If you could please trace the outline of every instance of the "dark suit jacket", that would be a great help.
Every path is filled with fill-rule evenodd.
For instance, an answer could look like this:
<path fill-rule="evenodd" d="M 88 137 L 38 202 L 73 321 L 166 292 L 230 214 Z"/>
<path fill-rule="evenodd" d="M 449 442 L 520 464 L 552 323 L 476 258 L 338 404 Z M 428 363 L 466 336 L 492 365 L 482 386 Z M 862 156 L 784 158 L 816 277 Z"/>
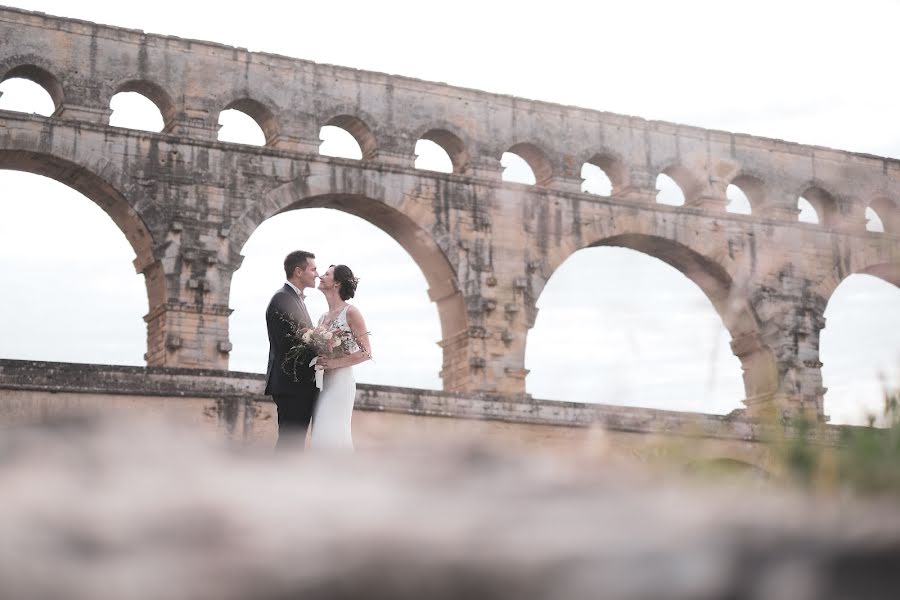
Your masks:
<path fill-rule="evenodd" d="M 312 326 L 308 313 L 295 291 L 287 283 L 274 294 L 266 310 L 266 320 L 270 347 L 268 362 L 265 395 L 302 395 L 315 390 L 313 369 L 304 365 L 296 371 L 300 381 L 295 381 L 293 375 L 286 373 L 282 366 L 286 352 L 296 341 L 292 336 L 292 327 L 307 328 Z"/>

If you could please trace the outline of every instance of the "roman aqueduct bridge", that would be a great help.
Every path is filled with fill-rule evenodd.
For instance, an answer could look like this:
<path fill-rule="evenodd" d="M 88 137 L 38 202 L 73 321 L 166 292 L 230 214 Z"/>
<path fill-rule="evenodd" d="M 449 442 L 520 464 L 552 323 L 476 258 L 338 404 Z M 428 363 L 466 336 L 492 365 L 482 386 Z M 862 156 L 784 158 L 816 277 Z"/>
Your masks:
<path fill-rule="evenodd" d="M 51 118 L 0 111 L 0 168 L 38 173 L 73 187 L 101 206 L 126 235 L 136 253 L 135 268 L 145 276 L 150 309 L 147 315 L 147 366 L 221 370 L 229 367 L 229 289 L 246 240 L 263 221 L 286 210 L 325 206 L 356 215 L 383 229 L 406 249 L 424 273 L 441 317 L 444 391 L 518 396 L 525 393 L 525 348 L 540 293 L 555 269 L 574 252 L 589 246 L 624 246 L 652 255 L 677 268 L 702 289 L 721 316 L 743 369 L 749 415 L 775 408 L 783 413 L 824 415 L 819 340 L 826 304 L 837 285 L 852 273 L 868 273 L 900 285 L 900 161 L 516 98 L 412 79 L 328 65 L 0 7 L 0 79 L 27 78 L 46 88 L 57 108 Z M 165 121 L 164 131 L 155 134 L 109 126 L 110 99 L 120 91 L 137 91 L 156 103 Z M 216 141 L 219 112 L 232 107 L 246 113 L 260 125 L 267 142 L 261 147 Z M 324 125 L 338 125 L 358 140 L 363 156 L 360 161 L 320 156 L 319 130 Z M 446 149 L 454 167 L 451 175 L 414 169 L 415 143 L 424 138 Z M 534 186 L 501 181 L 500 156 L 508 150 L 527 160 L 537 178 Z M 581 167 L 587 162 L 602 168 L 613 183 L 609 197 L 581 193 Z M 684 206 L 656 203 L 658 174 L 669 174 L 684 192 Z M 741 187 L 752 205 L 750 216 L 727 213 L 725 191 L 730 183 Z M 798 223 L 798 197 L 814 204 L 820 224 Z M 884 222 L 885 233 L 866 232 L 864 212 L 871 206 Z"/>

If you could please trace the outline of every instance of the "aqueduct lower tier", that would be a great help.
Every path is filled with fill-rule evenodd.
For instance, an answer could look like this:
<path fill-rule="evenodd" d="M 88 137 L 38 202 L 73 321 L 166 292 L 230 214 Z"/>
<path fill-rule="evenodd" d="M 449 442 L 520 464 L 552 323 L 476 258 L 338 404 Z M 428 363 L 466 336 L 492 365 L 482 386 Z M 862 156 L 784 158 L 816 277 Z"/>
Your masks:
<path fill-rule="evenodd" d="M 525 341 L 537 315 L 536 300 L 552 273 L 570 255 L 586 246 L 621 245 L 658 257 L 680 270 L 708 295 L 731 335 L 733 350 L 743 364 L 747 406 L 752 415 L 772 409 L 823 416 L 819 342 L 827 300 L 842 279 L 853 273 L 870 273 L 900 285 L 900 161 L 543 103 L 381 74 L 331 66 L 0 7 L 0 81 L 17 76 L 38 82 L 52 95 L 57 111 L 49 118 L 0 111 L 0 168 L 36 172 L 72 186 L 102 206 L 132 243 L 137 272 L 145 274 L 149 301 L 147 363 L 152 366 L 228 369 L 229 284 L 241 261 L 240 249 L 258 225 L 279 212 L 308 207 L 331 207 L 356 215 L 385 230 L 407 250 L 424 272 L 441 319 L 445 390 L 517 395 L 525 393 Z M 158 106 L 166 124 L 159 134 L 109 127 L 109 99 L 122 90 L 141 92 Z M 268 140 L 263 148 L 215 141 L 218 113 L 228 108 L 240 109 L 258 121 Z M 343 127 L 360 142 L 362 161 L 320 157 L 318 130 L 327 123 Z M 455 172 L 447 175 L 414 169 L 414 145 L 420 138 L 436 142 L 448 152 Z M 502 183 L 499 159 L 504 151 L 514 151 L 531 164 L 537 185 Z M 581 193 L 580 167 L 586 162 L 603 168 L 614 186 L 609 197 Z M 655 181 L 660 172 L 672 176 L 684 192 L 684 207 L 656 204 Z M 725 188 L 738 184 L 750 199 L 753 215 L 726 214 Z M 797 199 L 801 194 L 816 206 L 821 225 L 797 223 Z M 866 232 L 864 211 L 876 207 L 887 232 Z"/>

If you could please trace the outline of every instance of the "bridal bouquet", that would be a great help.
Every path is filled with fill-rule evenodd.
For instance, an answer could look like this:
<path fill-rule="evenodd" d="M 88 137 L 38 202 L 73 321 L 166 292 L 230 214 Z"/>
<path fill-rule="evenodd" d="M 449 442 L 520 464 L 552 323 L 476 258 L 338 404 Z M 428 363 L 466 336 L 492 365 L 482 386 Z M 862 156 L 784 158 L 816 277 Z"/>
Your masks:
<path fill-rule="evenodd" d="M 299 381 L 298 370 L 302 365 L 314 367 L 318 356 L 336 357 L 346 353 L 350 343 L 354 340 L 353 333 L 339 329 L 331 329 L 323 325 L 318 325 L 301 333 L 297 332 L 293 336 L 296 341 L 286 353 L 283 365 L 284 370 L 293 377 L 294 381 Z M 321 388 L 321 370 L 316 369 L 316 376 L 317 385 Z"/>

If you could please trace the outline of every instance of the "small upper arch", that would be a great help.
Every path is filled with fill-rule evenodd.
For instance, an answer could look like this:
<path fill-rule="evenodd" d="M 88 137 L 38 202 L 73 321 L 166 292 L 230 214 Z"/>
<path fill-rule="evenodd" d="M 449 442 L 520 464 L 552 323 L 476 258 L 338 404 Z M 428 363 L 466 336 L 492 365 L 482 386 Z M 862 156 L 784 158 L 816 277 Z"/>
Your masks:
<path fill-rule="evenodd" d="M 887 196 L 879 196 L 870 202 L 868 206 L 876 215 L 881 222 L 884 233 L 900 234 L 900 205 Z"/>
<path fill-rule="evenodd" d="M 346 131 L 355 139 L 359 146 L 363 160 L 369 160 L 374 159 L 377 153 L 377 145 L 374 133 L 367 123 L 360 117 L 345 113 L 340 113 L 328 119 L 322 126 L 330 126 L 337 127 Z"/>
<path fill-rule="evenodd" d="M 507 152 L 517 155 L 527 163 L 531 170 L 534 176 L 536 186 L 545 187 L 553 180 L 554 173 L 553 166 L 547 155 L 538 145 L 528 142 L 522 142 L 514 145 L 507 150 Z"/>
<path fill-rule="evenodd" d="M 766 203 L 766 185 L 761 175 L 747 170 L 740 170 L 727 182 L 726 187 L 732 185 L 738 188 L 744 195 L 749 203 L 751 213 Z"/>
<path fill-rule="evenodd" d="M 458 174 L 466 173 L 470 163 L 470 155 L 467 149 L 467 146 L 458 130 L 451 125 L 443 124 L 439 127 L 432 127 L 418 133 L 415 137 L 416 140 L 426 140 L 434 143 L 441 147 L 447 154 L 452 164 L 453 173 Z"/>
<path fill-rule="evenodd" d="M 581 165 L 582 175 L 585 167 L 584 165 L 591 165 L 600 169 L 608 178 L 611 189 L 610 195 L 614 195 L 628 185 L 628 168 L 625 162 L 619 154 L 608 149 L 604 149 L 590 154 L 586 154 L 582 160 L 578 161 Z"/>
<path fill-rule="evenodd" d="M 703 188 L 702 179 L 685 166 L 676 163 L 668 166 L 660 170 L 659 175 L 663 175 L 671 179 L 677 186 L 683 194 L 684 204 L 689 204 L 699 196 Z"/>
<path fill-rule="evenodd" d="M 171 95 L 163 88 L 154 82 L 141 79 L 127 79 L 117 84 L 112 90 L 110 97 L 117 95 L 115 94 L 132 92 L 137 93 L 145 97 L 153 103 L 158 109 L 162 118 L 164 125 L 163 131 L 167 132 L 171 130 L 174 125 L 177 112 L 177 109 Z"/>
<path fill-rule="evenodd" d="M 11 66 L 0 64 L 0 83 L 9 79 L 18 78 L 29 80 L 41 86 L 50 96 L 54 104 L 55 109 L 59 110 L 63 103 L 65 98 L 63 87 L 58 78 L 45 66 L 32 59 L 26 62 L 18 62 Z"/>
<path fill-rule="evenodd" d="M 229 110 L 236 110 L 247 115 L 255 121 L 262 131 L 267 145 L 271 144 L 277 138 L 278 132 L 277 122 L 274 111 L 261 101 L 245 96 L 230 102 L 223 107 L 222 111 Z"/>
<path fill-rule="evenodd" d="M 838 214 L 838 208 L 836 199 L 819 181 L 809 181 L 799 188 L 798 199 L 804 199 L 814 208 L 819 225 L 829 227 L 834 225 Z"/>

